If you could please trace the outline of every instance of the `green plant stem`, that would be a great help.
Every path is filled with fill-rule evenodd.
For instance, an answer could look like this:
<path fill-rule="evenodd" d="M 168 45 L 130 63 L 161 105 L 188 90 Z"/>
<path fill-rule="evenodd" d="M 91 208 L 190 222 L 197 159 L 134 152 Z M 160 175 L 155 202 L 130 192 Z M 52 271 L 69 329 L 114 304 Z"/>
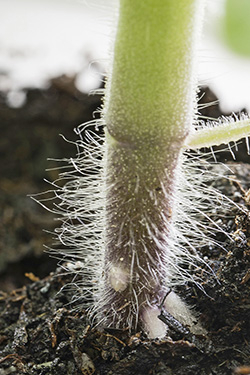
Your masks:
<path fill-rule="evenodd" d="M 104 287 L 99 309 L 106 323 L 119 328 L 129 327 L 135 329 L 139 318 L 143 319 L 144 311 L 148 308 L 158 308 L 168 288 L 167 283 L 178 263 L 177 257 L 169 251 L 169 234 L 174 207 L 174 199 L 173 195 L 179 159 L 183 143 L 190 129 L 195 113 L 195 59 L 196 39 L 200 23 L 200 0 L 120 0 L 120 14 L 116 38 L 111 78 L 108 82 L 103 115 L 106 125 L 106 163 L 105 252 Z"/>
<path fill-rule="evenodd" d="M 214 121 L 211 126 L 207 126 L 203 128 L 193 132 L 186 138 L 184 146 L 185 148 L 196 149 L 204 147 L 218 146 L 222 144 L 227 144 L 230 142 L 235 142 L 241 139 L 250 135 L 250 119 L 246 116 L 242 115 L 242 117 L 239 121 L 232 118 L 223 118 L 224 122 L 218 122 Z"/>
<path fill-rule="evenodd" d="M 114 56 L 112 72 L 112 77 L 108 84 L 108 91 L 105 102 L 105 119 L 109 133 L 118 141 L 132 143 L 143 138 L 141 137 L 150 135 L 151 140 L 171 137 L 183 140 L 193 119 L 193 109 L 195 100 L 194 89 L 196 82 L 194 68 L 194 55 L 196 47 L 195 40 L 197 36 L 197 19 L 201 14 L 197 11 L 199 0 L 180 0 L 176 1 L 168 0 L 120 0 L 120 15 L 114 51 Z"/>

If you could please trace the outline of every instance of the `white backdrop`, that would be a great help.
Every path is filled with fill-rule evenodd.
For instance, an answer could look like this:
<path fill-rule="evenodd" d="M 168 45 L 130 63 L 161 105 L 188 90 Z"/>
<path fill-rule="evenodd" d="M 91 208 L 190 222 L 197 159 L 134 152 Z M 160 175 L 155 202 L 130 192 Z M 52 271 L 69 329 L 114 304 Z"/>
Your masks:
<path fill-rule="evenodd" d="M 79 73 L 77 81 L 78 88 L 87 92 L 98 85 L 100 74 L 89 66 L 89 61 L 99 61 L 102 66 L 101 70 L 105 71 L 112 31 L 111 13 L 117 0 L 0 0 L 0 90 L 18 92 L 21 88 L 29 86 L 36 87 L 45 86 L 50 78 L 64 73 L 69 74 Z M 223 109 L 233 111 L 246 107 L 250 110 L 250 59 L 234 55 L 223 43 L 220 30 L 223 11 L 223 0 L 208 0 L 208 8 L 205 14 L 203 38 L 200 51 L 199 78 L 200 83 L 207 84 L 212 88 L 219 97 Z"/>

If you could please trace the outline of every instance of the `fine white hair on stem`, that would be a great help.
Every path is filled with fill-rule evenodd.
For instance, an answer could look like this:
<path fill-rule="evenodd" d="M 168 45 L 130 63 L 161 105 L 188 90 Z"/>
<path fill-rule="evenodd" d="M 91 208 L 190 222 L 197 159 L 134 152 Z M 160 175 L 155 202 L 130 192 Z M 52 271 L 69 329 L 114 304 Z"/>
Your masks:
<path fill-rule="evenodd" d="M 250 135 L 250 119 L 246 114 L 242 113 L 239 116 L 233 113 L 231 116 L 223 116 L 217 120 L 209 121 L 206 122 L 205 127 L 203 122 L 201 120 L 197 125 L 197 130 L 193 129 L 185 141 L 185 147 L 193 149 L 195 148 L 210 147 L 223 144 L 221 143 L 227 144 L 232 155 L 235 160 L 235 157 L 230 147 L 229 142 L 235 142 Z"/>
<path fill-rule="evenodd" d="M 214 170 L 208 155 L 202 156 L 197 153 L 183 153 L 178 163 L 175 188 L 172 194 L 173 206 L 173 214 L 168 226 L 168 232 L 161 235 L 166 236 L 166 241 L 159 240 L 159 229 L 152 220 L 146 210 L 141 222 L 146 229 L 147 236 L 151 238 L 156 247 L 164 253 L 164 257 L 153 258 L 147 247 L 144 237 L 140 237 L 141 248 L 148 260 L 145 268 L 140 263 L 140 258 L 134 248 L 135 244 L 134 228 L 131 224 L 129 241 L 126 245 L 133 249 L 129 270 L 125 271 L 120 268 L 124 258 L 113 259 L 105 267 L 105 240 L 104 236 L 105 224 L 104 216 L 106 201 L 106 178 L 103 172 L 103 164 L 105 160 L 105 146 L 104 137 L 98 134 L 103 125 L 101 121 L 96 120 L 79 126 L 76 130 L 79 140 L 75 142 L 77 153 L 76 158 L 64 159 L 65 166 L 60 168 L 59 180 L 52 183 L 55 201 L 53 210 L 61 222 L 61 226 L 56 229 L 55 233 L 63 248 L 51 251 L 58 257 L 62 257 L 63 271 L 72 273 L 72 282 L 70 286 L 73 290 L 73 302 L 78 301 L 79 308 L 88 307 L 90 318 L 102 323 L 112 325 L 112 314 L 119 326 L 119 312 L 110 305 L 108 316 L 104 316 L 102 311 L 109 303 L 109 292 L 104 287 L 104 271 L 120 278 L 116 284 L 117 290 L 122 290 L 128 282 L 137 281 L 134 268 L 140 269 L 142 277 L 138 282 L 138 288 L 131 291 L 131 299 L 128 304 L 127 326 L 137 327 L 139 317 L 138 312 L 140 308 L 138 294 L 150 290 L 148 282 L 153 280 L 157 283 L 165 283 L 166 288 L 172 288 L 183 283 L 190 282 L 195 283 L 202 289 L 202 280 L 193 272 L 202 266 L 207 274 L 214 272 L 200 255 L 202 247 L 210 243 L 223 249 L 223 245 L 216 241 L 216 233 L 222 232 L 231 239 L 230 233 L 225 233 L 217 222 L 220 212 L 226 213 L 232 208 L 233 202 L 212 186 L 215 179 L 228 178 L 229 168 L 219 163 L 219 169 Z M 121 223 L 117 246 L 122 243 L 123 223 Z M 44 206 L 52 197 L 41 197 L 40 203 Z M 161 212 L 162 222 L 169 221 L 168 213 Z M 149 196 L 157 202 L 155 192 L 151 191 Z M 164 194 L 168 194 L 162 180 L 161 187 Z M 138 177 L 135 189 L 143 182 Z M 162 272 L 166 279 L 162 281 Z"/>
<path fill-rule="evenodd" d="M 105 90 L 104 106 L 101 112 L 102 119 L 81 125 L 75 130 L 79 138 L 75 143 L 77 151 L 76 157 L 64 161 L 70 169 L 60 169 L 59 179 L 51 184 L 55 190 L 54 212 L 58 215 L 62 225 L 54 231 L 62 247 L 58 251 L 67 262 L 63 267 L 74 275 L 72 284 L 77 290 L 72 300 L 84 300 L 84 307 L 89 307 L 89 317 L 98 324 L 119 329 L 136 330 L 138 322 L 145 325 L 145 331 L 152 337 L 165 335 L 162 323 L 154 331 L 155 319 L 164 307 L 183 324 L 194 325 L 195 317 L 173 290 L 169 295 L 169 290 L 183 283 L 194 282 L 202 289 L 201 272 L 197 272 L 198 267 L 204 267 L 205 271 L 213 273 L 200 254 L 203 246 L 210 242 L 216 243 L 216 234 L 223 231 L 217 219 L 219 211 L 226 213 L 233 203 L 213 187 L 213 180 L 217 178 L 206 159 L 199 159 L 195 153 L 185 153 L 185 149 L 193 149 L 209 146 L 216 161 L 212 145 L 238 140 L 239 136 L 248 135 L 250 126 L 249 119 L 239 118 L 238 125 L 224 118 L 208 126 L 197 121 L 196 112 L 195 52 L 204 0 L 179 0 L 177 6 L 170 0 L 163 2 L 159 0 L 138 2 L 120 1 L 120 13 L 111 71 Z M 101 133 L 102 121 L 106 123 L 105 140 Z M 163 57 L 158 51 L 168 51 Z M 165 17 L 161 17 L 163 8 Z"/>

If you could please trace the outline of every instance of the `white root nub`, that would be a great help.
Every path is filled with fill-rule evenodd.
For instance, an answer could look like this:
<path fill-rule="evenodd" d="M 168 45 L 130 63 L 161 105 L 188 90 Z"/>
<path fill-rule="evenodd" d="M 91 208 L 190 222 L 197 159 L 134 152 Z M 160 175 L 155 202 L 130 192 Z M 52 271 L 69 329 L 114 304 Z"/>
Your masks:
<path fill-rule="evenodd" d="M 129 280 L 129 275 L 128 271 L 125 270 L 118 266 L 112 266 L 110 269 L 109 278 L 110 284 L 115 291 L 120 292 L 124 291 L 126 288 L 128 284 Z"/>

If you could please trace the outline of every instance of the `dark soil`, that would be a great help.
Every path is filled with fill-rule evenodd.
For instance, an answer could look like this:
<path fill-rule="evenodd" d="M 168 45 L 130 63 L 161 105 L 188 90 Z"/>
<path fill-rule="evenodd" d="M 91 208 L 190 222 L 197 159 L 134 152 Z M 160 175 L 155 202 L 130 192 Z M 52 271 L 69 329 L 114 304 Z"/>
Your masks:
<path fill-rule="evenodd" d="M 48 244 L 49 237 L 41 230 L 45 229 L 51 231 L 55 227 L 54 216 L 31 200 L 28 195 L 34 194 L 48 190 L 50 186 L 44 182 L 44 178 L 53 182 L 58 176 L 58 171 L 53 170 L 45 172 L 45 169 L 53 167 L 56 163 L 46 160 L 49 157 L 58 159 L 75 155 L 75 146 L 67 142 L 58 134 L 62 134 L 70 140 L 77 140 L 73 129 L 80 124 L 93 118 L 93 112 L 101 105 L 100 96 L 83 94 L 77 90 L 74 84 L 74 77 L 61 76 L 51 81 L 49 88 L 45 90 L 31 89 L 26 89 L 26 103 L 20 108 L 12 108 L 8 106 L 7 97 L 0 93 L 0 122 L 1 126 L 0 149 L 0 196 L 1 214 L 0 237 L 0 250 L 1 254 L 0 261 L 0 290 L 9 291 L 27 284 L 25 272 L 34 272 L 41 278 L 56 268 L 56 262 L 44 254 L 43 243 Z"/>
<path fill-rule="evenodd" d="M 49 188 L 43 181 L 44 170 L 50 166 L 47 157 L 60 158 L 74 156 L 75 148 L 57 135 L 62 132 L 69 140 L 75 139 L 72 129 L 81 123 L 92 119 L 92 114 L 100 104 L 99 96 L 88 96 L 78 92 L 74 85 L 74 80 L 66 77 L 61 77 L 52 81 L 47 90 L 27 90 L 27 100 L 22 108 L 11 108 L 7 105 L 6 96 L 1 95 L 0 119 L 2 132 L 0 142 L 1 163 L 0 168 L 1 209 L 0 240 L 0 290 L 0 375 L 14 374 L 43 375 L 76 375 L 80 374 L 115 375 L 217 375 L 250 374 L 250 254 L 250 229 L 249 212 L 250 200 L 248 189 L 250 174 L 249 157 L 244 142 L 235 153 L 238 162 L 234 162 L 230 152 L 220 153 L 218 157 L 231 163 L 232 172 L 237 177 L 237 181 L 222 180 L 224 192 L 238 203 L 243 210 L 235 208 L 223 218 L 222 226 L 229 232 L 234 234 L 234 242 L 219 234 L 226 250 L 209 247 L 202 249 L 217 277 L 204 276 L 203 291 L 193 285 L 186 285 L 178 289 L 178 293 L 184 297 L 197 311 L 203 324 L 207 330 L 207 335 L 198 337 L 170 329 L 168 337 L 161 341 L 148 341 L 140 331 L 131 337 L 126 331 L 105 330 L 99 331 L 89 326 L 84 311 L 77 312 L 71 303 L 71 292 L 66 288 L 59 292 L 64 285 L 71 281 L 71 275 L 60 275 L 60 270 L 56 268 L 56 261 L 43 252 L 43 243 L 49 244 L 50 236 L 42 231 L 43 227 L 52 232 L 54 226 L 53 215 L 33 202 L 27 195 L 41 192 Z M 202 115 L 215 118 L 221 115 L 219 105 L 214 105 L 202 110 Z M 216 100 L 212 92 L 206 89 L 201 101 L 206 103 Z M 50 180 L 57 179 L 57 171 L 49 171 L 45 177 Z"/>

